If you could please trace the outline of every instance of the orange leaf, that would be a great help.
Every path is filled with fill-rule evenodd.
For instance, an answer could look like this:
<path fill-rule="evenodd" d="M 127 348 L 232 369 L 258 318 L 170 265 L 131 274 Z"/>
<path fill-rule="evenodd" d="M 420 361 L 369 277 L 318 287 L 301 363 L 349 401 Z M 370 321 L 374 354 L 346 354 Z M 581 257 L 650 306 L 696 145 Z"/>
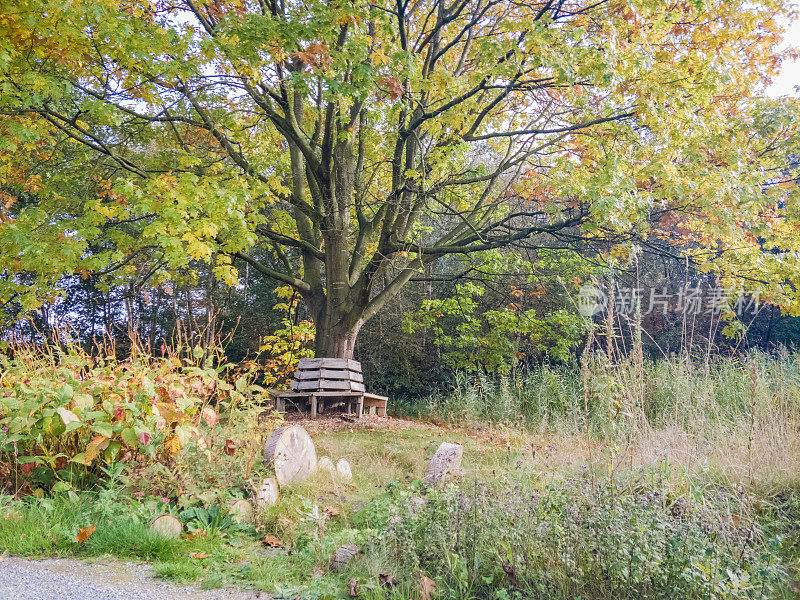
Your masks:
<path fill-rule="evenodd" d="M 231 439 L 227 439 L 223 449 L 224 453 L 228 456 L 233 456 L 236 451 L 236 445 L 235 441 Z"/>
<path fill-rule="evenodd" d="M 219 419 L 217 414 L 212 407 L 207 406 L 202 409 L 202 417 L 206 422 L 209 426 L 214 426 L 218 423 Z"/>
<path fill-rule="evenodd" d="M 86 541 L 92 534 L 95 530 L 95 525 L 91 525 L 87 528 L 79 529 L 75 539 L 76 543 L 82 543 Z"/>
<path fill-rule="evenodd" d="M 270 547 L 282 547 L 283 543 L 275 535 L 268 534 L 262 540 L 264 544 Z"/>
<path fill-rule="evenodd" d="M 420 600 L 431 600 L 431 594 L 436 592 L 436 586 L 434 581 L 426 576 L 421 574 L 420 585 Z"/>
<path fill-rule="evenodd" d="M 201 551 L 195 551 L 197 552 L 193 552 L 189 553 L 189 556 L 194 559 L 204 559 L 210 557 L 211 555 L 205 552 Z"/>

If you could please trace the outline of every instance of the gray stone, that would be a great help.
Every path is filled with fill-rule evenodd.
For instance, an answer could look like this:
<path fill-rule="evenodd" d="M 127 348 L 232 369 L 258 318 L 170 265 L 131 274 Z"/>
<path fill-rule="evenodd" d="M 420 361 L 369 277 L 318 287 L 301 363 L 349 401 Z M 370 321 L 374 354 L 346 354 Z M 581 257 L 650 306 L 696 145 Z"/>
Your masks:
<path fill-rule="evenodd" d="M 426 507 L 427 507 L 428 502 L 426 499 L 419 497 L 412 497 L 409 501 L 409 512 L 412 514 L 416 514 Z"/>
<path fill-rule="evenodd" d="M 322 457 L 318 459 L 317 468 L 317 472 L 322 474 L 328 477 L 333 478 L 335 469 L 332 460 L 328 457 Z"/>
<path fill-rule="evenodd" d="M 336 464 L 336 471 L 338 475 L 342 480 L 347 482 L 351 481 L 353 477 L 352 472 L 350 465 L 348 461 L 344 459 L 339 459 Z"/>
<path fill-rule="evenodd" d="M 461 468 L 461 462 L 463 454 L 463 446 L 446 442 L 443 442 L 439 447 L 434 455 L 431 459 L 426 473 L 423 479 L 423 485 L 430 487 L 436 487 L 449 480 L 459 477 L 464 474 Z"/>
<path fill-rule="evenodd" d="M 248 524 L 253 522 L 254 518 L 254 512 L 252 503 L 248 500 L 244 499 L 238 499 L 230 503 L 230 514 L 234 522 L 240 524 Z"/>
<path fill-rule="evenodd" d="M 355 556 L 359 553 L 360 549 L 359 547 L 353 544 L 345 544 L 337 548 L 331 558 L 330 567 L 332 571 L 338 571 L 344 569 L 352 559 Z"/>
<path fill-rule="evenodd" d="M 175 516 L 168 514 L 163 514 L 153 519 L 150 524 L 150 529 L 164 537 L 172 539 L 179 538 L 183 530 L 183 526 L 180 520 Z"/>

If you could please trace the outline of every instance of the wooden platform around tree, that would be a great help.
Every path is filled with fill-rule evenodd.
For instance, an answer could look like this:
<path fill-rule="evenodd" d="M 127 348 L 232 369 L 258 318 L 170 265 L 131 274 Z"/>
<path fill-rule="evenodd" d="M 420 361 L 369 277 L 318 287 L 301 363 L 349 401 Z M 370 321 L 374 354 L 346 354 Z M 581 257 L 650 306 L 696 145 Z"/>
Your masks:
<path fill-rule="evenodd" d="M 359 419 L 362 415 L 365 407 L 373 414 L 386 415 L 388 397 L 366 392 L 359 362 L 351 359 L 307 358 L 300 360 L 289 390 L 269 390 L 270 397 L 274 399 L 277 411 L 285 411 L 286 402 L 294 399 L 307 401 L 310 406 L 311 418 L 315 417 L 327 408 L 339 405 L 344 405 L 348 414 L 354 410 Z"/>

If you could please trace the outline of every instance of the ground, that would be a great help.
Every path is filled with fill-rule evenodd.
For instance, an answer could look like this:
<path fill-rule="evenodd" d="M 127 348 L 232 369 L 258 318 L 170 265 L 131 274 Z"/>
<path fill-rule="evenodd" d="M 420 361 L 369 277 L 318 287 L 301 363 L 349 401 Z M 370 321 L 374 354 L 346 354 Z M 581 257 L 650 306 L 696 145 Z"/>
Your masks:
<path fill-rule="evenodd" d="M 89 543 L 94 550 L 67 547 L 42 552 L 46 555 L 95 554 L 93 565 L 68 560 L 33 562 L 8 556 L 0 567 L 0 600 L 35 600 L 71 598 L 62 590 L 80 590 L 75 599 L 166 600 L 186 596 L 188 589 L 159 583 L 154 576 L 181 584 L 198 583 L 215 591 L 191 591 L 192 598 L 237 600 L 253 598 L 256 590 L 279 597 L 341 597 L 353 574 L 365 591 L 379 575 L 392 574 L 394 566 L 361 556 L 358 571 L 337 574 L 328 572 L 331 553 L 339 544 L 362 540 L 362 533 L 374 527 L 361 509 L 388 494 L 391 487 L 412 489 L 424 474 L 430 457 L 443 441 L 464 445 L 465 483 L 495 481 L 510 472 L 524 472 L 527 480 L 540 489 L 552 480 L 576 480 L 593 474 L 642 473 L 641 477 L 653 475 L 656 464 L 672 498 L 680 504 L 692 490 L 692 477 L 702 477 L 705 486 L 715 482 L 735 490 L 743 485 L 770 490 L 796 477 L 800 453 L 796 447 L 763 444 L 761 440 L 775 435 L 699 437 L 668 429 L 640 431 L 634 436 L 602 441 L 583 434 L 568 435 L 475 423 L 460 424 L 370 416 L 358 420 L 331 413 L 314 420 L 290 413 L 285 420 L 308 429 L 320 456 L 349 460 L 355 477 L 349 484 L 319 473 L 307 481 L 281 490 L 281 502 L 258 518 L 259 537 L 239 538 L 234 535 L 190 536 L 167 549 L 142 550 L 102 542 L 100 527 Z M 107 552 L 125 558 L 148 557 L 152 567 L 116 562 Z M 273 423 L 254 434 L 258 448 L 277 424 Z M 10 538 L 0 521 L 0 553 Z"/>

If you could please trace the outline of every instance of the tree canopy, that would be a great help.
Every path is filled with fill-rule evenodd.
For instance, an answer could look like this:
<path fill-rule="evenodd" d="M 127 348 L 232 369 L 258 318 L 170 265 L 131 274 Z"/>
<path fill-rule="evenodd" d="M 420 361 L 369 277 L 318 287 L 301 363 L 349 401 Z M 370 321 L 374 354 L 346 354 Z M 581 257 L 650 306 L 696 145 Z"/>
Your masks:
<path fill-rule="evenodd" d="M 631 245 L 673 244 L 701 269 L 714 269 L 739 284 L 762 289 L 765 297 L 799 312 L 798 199 L 791 155 L 797 144 L 797 101 L 767 101 L 758 91 L 779 66 L 780 23 L 791 11 L 780 1 L 731 2 L 438 0 L 355 1 L 216 0 L 212 1 L 20 0 L 0 10 L 0 270 L 0 302 L 30 308 L 48 299 L 63 274 L 148 285 L 187 275 L 198 261 L 209 264 L 218 278 L 234 286 L 243 264 L 301 294 L 317 328 L 316 352 L 321 356 L 351 356 L 358 330 L 411 280 L 425 276 L 433 261 L 517 245 L 572 249 L 600 241 L 617 244 L 612 259 Z"/>

